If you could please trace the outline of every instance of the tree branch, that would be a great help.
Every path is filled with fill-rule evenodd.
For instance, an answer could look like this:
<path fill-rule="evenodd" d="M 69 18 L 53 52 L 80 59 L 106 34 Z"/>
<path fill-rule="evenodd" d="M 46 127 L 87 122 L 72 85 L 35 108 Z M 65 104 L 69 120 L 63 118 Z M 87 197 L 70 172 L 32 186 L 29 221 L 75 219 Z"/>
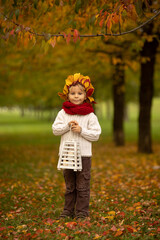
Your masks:
<path fill-rule="evenodd" d="M 88 38 L 93 37 L 97 37 L 114 36 L 120 36 L 128 34 L 134 32 L 143 27 L 150 22 L 154 20 L 154 19 L 160 15 L 160 9 L 156 14 L 140 25 L 138 26 L 137 27 L 125 32 L 109 34 L 105 33 L 107 34 L 83 34 L 77 35 L 81 38 L 88 37 Z M 30 29 L 29 27 L 25 27 L 20 24 L 17 23 L 12 20 L 11 20 L 6 16 L 2 13 L 0 13 L 2 15 L 8 20 L 14 24 L 15 25 L 19 27 L 23 27 L 24 31 L 25 30 L 31 34 L 42 37 L 45 37 L 46 35 L 50 35 L 50 37 L 64 37 L 64 34 L 59 34 L 61 33 L 56 34 L 44 33 L 37 33 L 31 30 Z M 71 37 L 74 37 L 74 35 L 71 35 Z M 67 34 L 66 35 L 67 37 Z"/>

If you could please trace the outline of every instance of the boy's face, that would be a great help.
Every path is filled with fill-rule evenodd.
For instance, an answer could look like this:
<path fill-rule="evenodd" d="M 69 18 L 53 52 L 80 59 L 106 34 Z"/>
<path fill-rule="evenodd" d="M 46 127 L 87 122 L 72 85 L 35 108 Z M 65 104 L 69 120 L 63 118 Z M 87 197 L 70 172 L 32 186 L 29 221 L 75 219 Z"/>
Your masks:
<path fill-rule="evenodd" d="M 71 86 L 69 90 L 68 98 L 71 103 L 78 105 L 82 104 L 86 98 L 86 93 L 80 85 L 74 85 L 76 86 Z"/>

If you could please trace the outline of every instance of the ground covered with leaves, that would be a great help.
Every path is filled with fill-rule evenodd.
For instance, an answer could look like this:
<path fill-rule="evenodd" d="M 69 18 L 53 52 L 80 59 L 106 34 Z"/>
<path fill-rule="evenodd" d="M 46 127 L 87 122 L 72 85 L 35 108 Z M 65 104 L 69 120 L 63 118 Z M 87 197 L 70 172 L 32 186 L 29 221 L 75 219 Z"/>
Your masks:
<path fill-rule="evenodd" d="M 59 221 L 58 217 L 63 208 L 65 187 L 62 172 L 56 169 L 57 161 L 58 144 L 39 145 L 22 144 L 1 144 L 0 165 L 0 184 L 1 188 L 0 199 L 1 200 L 0 209 L 1 218 L 0 225 L 0 238 L 17 240 L 22 239 L 108 239 L 146 239 L 151 240 L 160 238 L 159 218 L 160 214 L 159 202 L 160 198 L 160 171 L 159 167 L 160 163 L 160 148 L 159 144 L 154 144 L 154 153 L 149 155 L 141 154 L 137 154 L 137 149 L 135 144 L 128 143 L 125 147 L 117 148 L 112 144 L 101 141 L 94 144 L 92 163 L 91 196 L 90 203 L 90 218 L 83 220 L 67 219 Z"/>

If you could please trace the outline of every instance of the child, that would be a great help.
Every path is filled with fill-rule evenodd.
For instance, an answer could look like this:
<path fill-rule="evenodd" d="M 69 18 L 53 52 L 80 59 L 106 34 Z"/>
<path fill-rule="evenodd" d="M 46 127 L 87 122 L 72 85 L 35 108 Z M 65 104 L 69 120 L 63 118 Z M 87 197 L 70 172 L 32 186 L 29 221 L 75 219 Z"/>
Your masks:
<path fill-rule="evenodd" d="M 59 154 L 61 153 L 63 144 L 66 140 L 75 139 L 79 142 L 80 146 L 81 153 L 82 159 L 82 171 L 75 171 L 71 169 L 64 169 L 64 176 L 66 188 L 64 209 L 60 217 L 69 217 L 84 218 L 89 216 L 90 183 L 91 158 L 92 154 L 92 146 L 91 142 L 98 140 L 101 133 L 101 128 L 92 106 L 90 103 L 94 103 L 94 99 L 90 96 L 93 94 L 94 89 L 88 76 L 84 76 L 78 73 L 69 76 L 66 80 L 66 83 L 63 90 L 63 93 L 57 93 L 62 99 L 66 100 L 63 104 L 63 108 L 58 114 L 52 126 L 53 134 L 56 135 L 61 135 L 61 141 L 59 150 Z"/>

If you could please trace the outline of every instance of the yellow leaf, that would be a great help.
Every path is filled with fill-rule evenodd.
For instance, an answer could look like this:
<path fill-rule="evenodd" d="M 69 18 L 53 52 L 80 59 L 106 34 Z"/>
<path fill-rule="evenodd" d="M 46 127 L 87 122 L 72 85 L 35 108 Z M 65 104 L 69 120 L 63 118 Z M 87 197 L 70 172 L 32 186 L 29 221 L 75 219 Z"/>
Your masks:
<path fill-rule="evenodd" d="M 101 236 L 97 234 L 96 234 L 94 238 L 92 239 L 97 239 L 101 238 Z"/>
<path fill-rule="evenodd" d="M 111 220 L 113 220 L 115 216 L 116 212 L 115 214 L 115 211 L 111 211 L 107 213 L 109 214 L 105 217 Z"/>
<path fill-rule="evenodd" d="M 80 75 L 80 73 L 76 73 L 75 75 L 74 73 L 74 81 L 77 81 L 79 79 Z"/>

